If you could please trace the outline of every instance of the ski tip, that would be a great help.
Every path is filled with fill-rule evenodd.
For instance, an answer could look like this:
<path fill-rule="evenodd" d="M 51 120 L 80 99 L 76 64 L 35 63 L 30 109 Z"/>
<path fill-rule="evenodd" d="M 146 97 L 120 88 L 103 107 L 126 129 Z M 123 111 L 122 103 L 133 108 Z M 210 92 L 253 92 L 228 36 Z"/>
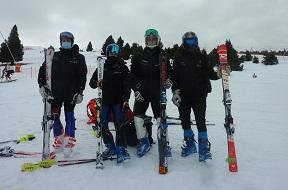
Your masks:
<path fill-rule="evenodd" d="M 159 174 L 167 174 L 168 172 L 168 168 L 163 166 L 161 167 L 160 165 L 159 170 Z"/>
<path fill-rule="evenodd" d="M 229 171 L 232 172 L 238 172 L 238 168 L 237 164 L 231 164 L 229 167 Z"/>

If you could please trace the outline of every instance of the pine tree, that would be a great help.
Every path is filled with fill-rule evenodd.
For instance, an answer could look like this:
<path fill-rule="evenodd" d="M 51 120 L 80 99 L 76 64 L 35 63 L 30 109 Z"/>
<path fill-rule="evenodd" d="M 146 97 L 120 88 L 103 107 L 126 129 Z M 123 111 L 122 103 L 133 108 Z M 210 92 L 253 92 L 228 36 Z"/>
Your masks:
<path fill-rule="evenodd" d="M 220 64 L 219 60 L 219 56 L 217 52 L 217 49 L 215 48 L 208 54 L 209 62 L 209 63 L 212 67 Z"/>
<path fill-rule="evenodd" d="M 105 55 L 106 49 L 107 46 L 112 43 L 116 43 L 115 42 L 111 34 L 106 40 L 103 45 L 101 54 L 104 55 Z"/>
<path fill-rule="evenodd" d="M 126 43 L 123 49 L 122 53 L 122 57 L 124 60 L 128 60 L 130 56 L 131 52 L 131 48 L 129 44 L 130 43 Z"/>
<path fill-rule="evenodd" d="M 247 50 L 246 49 L 245 56 L 245 61 L 252 61 L 252 57 L 251 53 Z"/>
<path fill-rule="evenodd" d="M 13 58 L 14 56 L 15 61 L 22 61 L 23 59 L 24 52 L 23 51 L 23 46 L 19 38 L 18 30 L 16 25 L 14 25 L 12 29 L 8 38 L 8 41 L 6 41 L 10 49 L 13 56 L 13 57 L 11 55 L 8 49 L 6 44 L 4 43 L 1 44 L 1 62 L 11 62 L 13 65 L 14 61 Z"/>
<path fill-rule="evenodd" d="M 174 44 L 172 48 L 168 47 L 169 48 L 165 48 L 165 51 L 169 59 L 173 59 L 173 60 L 179 55 L 181 51 L 181 46 L 180 48 L 178 44 Z"/>
<path fill-rule="evenodd" d="M 259 62 L 259 58 L 255 56 L 254 55 L 253 60 L 252 62 L 258 64 Z"/>
<path fill-rule="evenodd" d="M 270 52 L 266 54 L 265 54 L 263 58 L 262 63 L 266 65 L 273 65 L 278 64 L 278 60 L 276 56 L 275 57 L 275 53 L 271 52 Z"/>
<path fill-rule="evenodd" d="M 117 41 L 116 43 L 120 48 L 122 50 L 124 44 L 124 40 L 120 37 L 122 36 L 120 36 Z"/>
<path fill-rule="evenodd" d="M 242 63 L 245 61 L 246 61 L 246 55 L 241 55 L 239 58 L 239 62 Z"/>
<path fill-rule="evenodd" d="M 142 50 L 143 50 L 143 47 L 136 43 L 132 43 L 131 51 L 131 55 L 135 55 L 136 54 Z"/>
<path fill-rule="evenodd" d="M 93 51 L 93 49 L 91 41 L 90 40 L 86 49 L 87 52 L 89 52 Z"/>
<path fill-rule="evenodd" d="M 241 64 L 239 60 L 237 51 L 234 49 L 230 40 L 226 40 L 227 53 L 228 59 L 228 63 L 230 66 L 232 71 L 242 71 L 243 69 L 243 64 L 241 67 L 240 64 Z"/>

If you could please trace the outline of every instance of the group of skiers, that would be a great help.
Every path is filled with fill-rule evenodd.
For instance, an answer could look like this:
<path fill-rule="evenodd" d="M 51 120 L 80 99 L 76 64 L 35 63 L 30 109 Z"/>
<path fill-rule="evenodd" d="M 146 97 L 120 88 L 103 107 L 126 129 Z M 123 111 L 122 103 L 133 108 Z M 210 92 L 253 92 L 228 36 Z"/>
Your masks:
<path fill-rule="evenodd" d="M 159 60 L 162 55 L 160 45 L 160 37 L 157 30 L 153 29 L 148 29 L 145 33 L 145 46 L 144 50 L 133 56 L 131 62 L 131 70 L 129 70 L 124 61 L 120 58 L 121 50 L 117 44 L 108 44 L 105 54 L 107 58 L 104 65 L 104 79 L 99 81 L 96 69 L 89 83 L 90 88 L 101 88 L 103 93 L 102 106 L 100 117 L 103 139 L 106 149 L 102 155 L 103 160 L 117 155 L 117 163 L 120 163 L 131 158 L 126 149 L 125 132 L 123 110 L 129 108 L 129 103 L 131 88 L 134 92 L 135 100 L 133 109 L 134 115 L 134 122 L 139 143 L 137 146 L 137 156 L 142 157 L 150 150 L 151 146 L 148 137 L 148 133 L 144 123 L 145 114 L 150 103 L 158 127 L 160 124 L 160 65 Z M 212 158 L 205 121 L 206 107 L 206 98 L 211 89 L 210 79 L 215 80 L 220 78 L 209 65 L 207 55 L 199 49 L 197 35 L 193 32 L 186 32 L 182 38 L 182 50 L 171 66 L 169 62 L 167 64 L 167 79 L 163 84 L 166 89 L 172 88 L 173 96 L 172 101 L 178 108 L 184 135 L 185 142 L 182 148 L 181 156 L 185 157 L 192 154 L 197 153 L 196 141 L 191 126 L 190 114 L 192 107 L 194 114 L 198 131 L 198 143 L 199 161 L 204 161 Z M 79 48 L 74 42 L 74 37 L 72 33 L 63 31 L 60 35 L 60 51 L 55 53 L 52 61 L 51 82 L 51 92 L 47 87 L 45 77 L 45 68 L 44 63 L 40 68 L 38 78 L 39 90 L 42 97 L 44 98 L 52 94 L 53 98 L 52 107 L 52 112 L 54 119 L 53 127 L 54 137 L 53 147 L 55 152 L 65 151 L 70 152 L 76 144 L 75 131 L 75 124 L 74 111 L 75 105 L 82 102 L 86 81 L 87 69 L 84 56 L 79 53 Z M 115 141 L 108 127 L 108 119 L 110 111 L 113 113 L 114 123 L 116 131 Z M 60 119 L 61 108 L 63 104 L 66 124 L 64 129 Z M 171 156 L 171 149 L 168 145 L 167 152 L 167 156 Z"/>

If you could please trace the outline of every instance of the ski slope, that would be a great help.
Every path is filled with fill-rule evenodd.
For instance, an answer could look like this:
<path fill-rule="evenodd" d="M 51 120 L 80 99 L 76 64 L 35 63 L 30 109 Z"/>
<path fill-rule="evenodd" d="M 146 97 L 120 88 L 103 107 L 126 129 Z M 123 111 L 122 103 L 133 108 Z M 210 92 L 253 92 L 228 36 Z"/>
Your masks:
<path fill-rule="evenodd" d="M 285 163 L 288 157 L 288 131 L 287 124 L 288 90 L 287 86 L 288 76 L 288 58 L 279 57 L 279 64 L 275 66 L 266 66 L 249 62 L 244 63 L 245 70 L 241 72 L 232 72 L 231 77 L 232 113 L 236 126 L 235 139 L 239 173 L 230 173 L 226 162 L 227 150 L 226 132 L 223 126 L 224 118 L 224 107 L 222 103 L 222 91 L 221 80 L 212 81 L 212 93 L 208 95 L 207 120 L 216 124 L 208 127 L 209 140 L 212 144 L 211 151 L 213 155 L 213 159 L 203 163 L 198 162 L 198 154 L 184 158 L 180 157 L 183 135 L 181 126 L 169 126 L 169 138 L 173 156 L 169 161 L 169 171 L 167 175 L 158 175 L 158 157 L 157 144 L 153 146 L 149 153 L 142 158 L 137 158 L 135 148 L 129 147 L 128 150 L 131 156 L 131 161 L 118 166 L 115 161 L 104 161 L 104 170 L 96 170 L 94 163 L 63 167 L 53 166 L 48 169 L 40 169 L 31 173 L 24 173 L 20 171 L 21 163 L 41 161 L 41 157 L 21 158 L 0 158 L 0 190 L 78 190 L 82 189 L 129 190 L 158 190 L 162 189 L 171 190 L 179 189 L 184 190 L 204 190 L 209 189 L 218 190 L 281 190 L 286 188 L 287 180 L 286 174 L 288 167 Z M 23 65 L 21 73 L 15 73 L 13 77 L 19 79 L 15 82 L 0 84 L 0 141 L 15 139 L 26 134 L 32 133 L 37 137 L 33 141 L 17 144 L 6 144 L 17 150 L 42 152 L 42 135 L 41 124 L 43 109 L 41 97 L 38 92 L 37 76 L 38 70 L 43 60 L 43 54 L 39 48 L 25 51 L 23 62 L 31 64 Z M 96 140 L 91 134 L 91 127 L 87 125 L 86 106 L 89 100 L 96 96 L 96 91 L 90 88 L 87 83 L 82 104 L 76 106 L 75 113 L 77 129 L 76 133 L 77 143 L 72 158 L 95 158 L 96 148 Z M 85 53 L 88 70 L 88 83 L 94 71 L 96 63 L 97 52 Z M 177 108 L 171 102 L 172 94 L 169 89 L 167 112 L 169 116 L 178 116 Z M 156 138 L 156 128 L 154 125 L 153 132 L 154 141 Z M 132 93 L 130 102 L 132 108 L 134 99 Z M 56 155 L 59 160 L 63 159 L 63 154 Z M 251 78 L 254 71 L 259 77 Z M 147 115 L 152 115 L 150 107 Z M 195 125 L 192 130 L 197 134 Z M 61 117 L 64 124 L 64 118 Z"/>

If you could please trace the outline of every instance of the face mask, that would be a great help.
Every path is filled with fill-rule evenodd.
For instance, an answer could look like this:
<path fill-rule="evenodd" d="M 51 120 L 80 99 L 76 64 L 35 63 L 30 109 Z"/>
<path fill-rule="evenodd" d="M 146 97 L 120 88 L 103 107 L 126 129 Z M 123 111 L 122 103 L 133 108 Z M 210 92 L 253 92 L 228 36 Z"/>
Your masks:
<path fill-rule="evenodd" d="M 116 63 L 118 61 L 118 57 L 113 57 L 115 56 L 111 57 L 106 58 L 112 63 Z"/>
<path fill-rule="evenodd" d="M 71 49 L 72 47 L 72 43 L 70 42 L 62 42 L 61 47 L 64 49 Z"/>

